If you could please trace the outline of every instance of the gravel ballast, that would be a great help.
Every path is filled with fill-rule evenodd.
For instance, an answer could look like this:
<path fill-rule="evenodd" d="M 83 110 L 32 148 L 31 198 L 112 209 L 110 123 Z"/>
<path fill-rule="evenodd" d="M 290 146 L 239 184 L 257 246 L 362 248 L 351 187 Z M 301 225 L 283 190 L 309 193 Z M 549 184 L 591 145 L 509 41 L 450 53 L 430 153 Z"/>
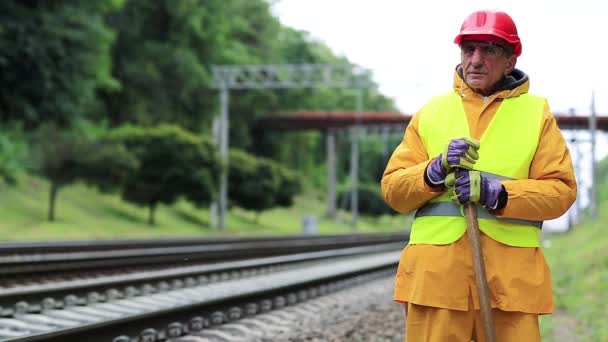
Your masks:
<path fill-rule="evenodd" d="M 370 282 L 307 301 L 303 303 L 204 330 L 197 334 L 180 338 L 175 342 L 203 342 L 235 341 L 252 342 L 289 341 L 295 342 L 304 341 L 348 341 L 383 342 L 404 341 L 404 312 L 403 305 L 395 303 L 392 299 L 394 277 L 385 277 Z"/>

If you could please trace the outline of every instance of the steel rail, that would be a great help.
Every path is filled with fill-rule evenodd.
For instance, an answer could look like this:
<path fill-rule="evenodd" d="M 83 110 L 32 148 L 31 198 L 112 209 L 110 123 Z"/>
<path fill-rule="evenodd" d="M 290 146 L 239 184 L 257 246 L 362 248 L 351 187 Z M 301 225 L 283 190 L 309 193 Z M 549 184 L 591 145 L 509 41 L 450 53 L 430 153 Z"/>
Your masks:
<path fill-rule="evenodd" d="M 111 241 L 102 241 L 97 245 L 92 242 L 61 242 L 56 244 L 30 243 L 13 243 L 0 245 L 0 267 L 5 275 L 27 274 L 29 276 L 36 273 L 107 268 L 114 268 L 118 266 L 149 265 L 158 265 L 164 263 L 189 263 L 222 261 L 256 257 L 306 252 L 331 248 L 345 248 L 407 240 L 407 234 L 360 234 L 305 237 L 260 238 L 223 240 L 219 239 L 194 241 L 178 240 L 168 240 L 166 246 L 162 244 L 164 240 Z"/>
<path fill-rule="evenodd" d="M 235 243 L 265 241 L 265 242 L 272 241 L 279 242 L 293 240 L 302 240 L 309 241 L 335 239 L 342 241 L 378 240 L 393 239 L 401 238 L 408 235 L 404 233 L 360 233 L 355 234 L 310 235 L 302 236 L 297 235 L 273 236 L 231 237 L 222 237 L 200 238 L 193 237 L 181 238 L 129 239 L 88 240 L 22 241 L 3 241 L 0 245 L 0 256 L 5 255 L 14 255 L 48 253 L 58 252 L 62 253 L 69 252 L 98 251 L 105 250 L 128 249 L 163 247 L 196 246 L 223 243 Z"/>

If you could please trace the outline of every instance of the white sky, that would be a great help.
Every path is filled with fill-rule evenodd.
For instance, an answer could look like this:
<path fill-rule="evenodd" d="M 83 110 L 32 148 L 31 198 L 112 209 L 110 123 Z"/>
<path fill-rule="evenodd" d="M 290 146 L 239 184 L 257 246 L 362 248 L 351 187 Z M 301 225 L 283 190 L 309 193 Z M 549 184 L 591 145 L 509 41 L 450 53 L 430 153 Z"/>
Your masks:
<path fill-rule="evenodd" d="M 460 53 L 453 41 L 467 15 L 478 9 L 496 9 L 506 11 L 515 21 L 524 49 L 516 67 L 527 73 L 531 81 L 530 92 L 547 98 L 554 113 L 567 113 L 569 108 L 573 108 L 579 113 L 590 114 L 591 92 L 595 90 L 597 114 L 608 115 L 608 19 L 601 0 L 474 0 L 460 1 L 438 0 L 433 1 L 381 0 L 271 0 L 273 12 L 284 25 L 309 32 L 312 37 L 325 43 L 337 54 L 345 56 L 352 62 L 372 71 L 382 93 L 394 99 L 400 111 L 413 115 L 431 96 L 452 89 L 454 67 L 459 63 Z M 583 173 L 578 173 L 579 195 L 584 207 L 587 203 L 587 194 L 591 186 L 589 179 L 590 145 L 581 146 L 582 154 L 577 155 L 575 146 L 569 146 Z M 608 152 L 608 144 L 605 134 L 600 134 L 596 157 L 603 158 Z M 567 221 L 565 217 L 547 222 L 547 228 L 564 229 Z M 566 139 L 578 133 L 565 132 Z"/>
<path fill-rule="evenodd" d="M 309 32 L 311 36 L 327 44 L 336 54 L 345 56 L 355 64 L 371 69 L 382 93 L 395 99 L 400 111 L 407 113 L 414 113 L 433 95 L 449 90 L 452 85 L 453 70 L 460 58 L 458 47 L 453 42 L 462 22 L 469 13 L 479 9 L 498 9 L 509 13 L 516 23 L 523 46 L 523 52 L 516 66 L 527 73 L 531 80 L 531 93 L 547 97 L 554 112 L 565 113 L 571 107 L 582 113 L 589 113 L 591 91 L 595 89 L 597 113 L 608 114 L 608 53 L 606 13 L 600 0 L 524 0 L 413 1 L 399 0 L 274 0 L 273 12 L 285 25 Z"/>

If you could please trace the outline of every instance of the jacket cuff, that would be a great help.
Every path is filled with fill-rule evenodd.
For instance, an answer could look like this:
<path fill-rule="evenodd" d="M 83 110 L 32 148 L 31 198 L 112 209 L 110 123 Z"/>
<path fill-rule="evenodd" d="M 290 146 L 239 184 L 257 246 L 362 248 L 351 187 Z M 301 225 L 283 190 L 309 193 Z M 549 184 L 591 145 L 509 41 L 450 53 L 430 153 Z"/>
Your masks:
<path fill-rule="evenodd" d="M 444 189 L 445 187 L 445 183 L 443 182 L 439 183 L 435 183 L 429 178 L 428 173 L 428 169 L 430 165 L 430 161 L 426 167 L 423 174 L 424 174 L 424 180 L 426 185 L 434 191 L 439 191 Z"/>
<path fill-rule="evenodd" d="M 502 186 L 502 190 L 499 194 L 496 207 L 492 210 L 500 210 L 506 207 L 508 200 L 508 194 L 503 184 Z"/>

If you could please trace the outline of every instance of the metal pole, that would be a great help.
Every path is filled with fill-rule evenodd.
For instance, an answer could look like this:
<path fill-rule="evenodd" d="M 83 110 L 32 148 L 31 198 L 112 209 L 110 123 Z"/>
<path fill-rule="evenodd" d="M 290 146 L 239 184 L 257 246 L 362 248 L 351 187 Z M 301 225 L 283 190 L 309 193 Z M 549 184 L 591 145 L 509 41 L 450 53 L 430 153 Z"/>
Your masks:
<path fill-rule="evenodd" d="M 597 217 L 597 205 L 596 176 L 595 148 L 596 146 L 596 136 L 597 122 L 595 106 L 595 92 L 592 92 L 591 107 L 591 115 L 589 121 L 589 126 L 591 133 L 591 194 L 590 208 L 591 210 L 591 217 L 594 221 Z"/>
<path fill-rule="evenodd" d="M 227 198 L 228 186 L 228 163 L 229 133 L 229 90 L 225 87 L 220 88 L 220 104 L 221 108 L 220 117 L 220 155 L 225 167 L 220 178 L 220 189 L 218 205 L 219 217 L 218 224 L 219 230 L 224 230 L 226 225 Z"/>
<path fill-rule="evenodd" d="M 215 117 L 212 124 L 212 135 L 215 145 L 219 147 L 221 144 L 221 121 L 219 117 Z M 218 215 L 218 200 L 216 199 L 211 203 L 210 208 L 210 224 L 213 229 L 218 229 L 219 222 Z"/>
<path fill-rule="evenodd" d="M 352 184 L 351 193 L 352 229 L 354 231 L 356 231 L 358 218 L 358 186 L 359 152 L 360 116 L 363 110 L 363 89 L 357 89 L 356 96 L 356 108 L 357 116 L 356 123 L 351 130 L 352 141 L 351 148 L 351 180 Z"/>
<path fill-rule="evenodd" d="M 358 127 L 354 125 L 351 129 L 351 190 L 350 203 L 352 218 L 352 230 L 355 231 L 356 229 L 358 217 L 358 160 L 359 153 L 358 134 Z"/>
<path fill-rule="evenodd" d="M 336 163 L 336 135 L 335 130 L 331 128 L 327 130 L 327 142 L 326 140 L 327 157 L 327 216 L 332 219 L 336 219 Z"/>

